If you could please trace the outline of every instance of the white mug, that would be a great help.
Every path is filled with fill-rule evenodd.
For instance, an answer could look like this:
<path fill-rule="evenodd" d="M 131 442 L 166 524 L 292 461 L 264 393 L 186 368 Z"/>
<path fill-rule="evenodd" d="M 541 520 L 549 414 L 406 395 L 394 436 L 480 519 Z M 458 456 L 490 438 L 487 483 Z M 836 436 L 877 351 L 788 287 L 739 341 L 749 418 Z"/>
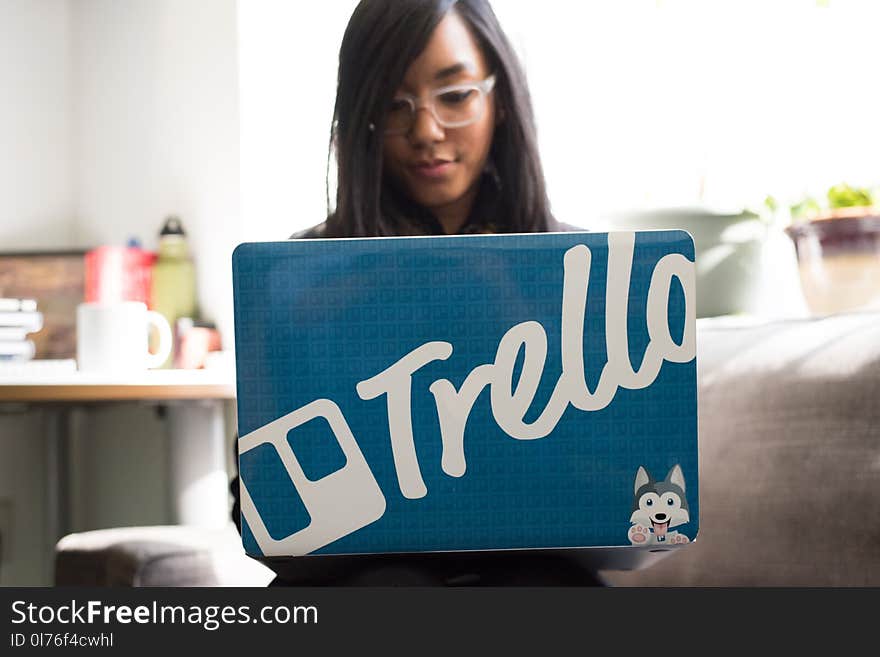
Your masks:
<path fill-rule="evenodd" d="M 157 312 L 148 310 L 144 303 L 133 301 L 106 303 L 80 303 L 77 308 L 77 361 L 79 371 L 126 372 L 142 370 L 161 366 L 169 356 L 172 348 L 172 334 L 168 321 Z M 155 327 L 158 332 L 159 342 L 156 353 L 150 354 L 148 346 L 149 326 Z"/>

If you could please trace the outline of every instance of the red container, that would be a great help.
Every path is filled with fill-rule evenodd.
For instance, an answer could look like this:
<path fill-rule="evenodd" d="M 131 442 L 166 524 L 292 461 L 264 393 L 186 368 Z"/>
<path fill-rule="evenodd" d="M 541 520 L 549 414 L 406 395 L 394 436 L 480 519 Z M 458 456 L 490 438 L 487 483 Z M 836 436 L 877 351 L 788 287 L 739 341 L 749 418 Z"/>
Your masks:
<path fill-rule="evenodd" d="M 102 246 L 85 253 L 85 302 L 94 302 L 140 301 L 150 306 L 150 294 L 152 269 L 157 254 L 137 247 Z"/>

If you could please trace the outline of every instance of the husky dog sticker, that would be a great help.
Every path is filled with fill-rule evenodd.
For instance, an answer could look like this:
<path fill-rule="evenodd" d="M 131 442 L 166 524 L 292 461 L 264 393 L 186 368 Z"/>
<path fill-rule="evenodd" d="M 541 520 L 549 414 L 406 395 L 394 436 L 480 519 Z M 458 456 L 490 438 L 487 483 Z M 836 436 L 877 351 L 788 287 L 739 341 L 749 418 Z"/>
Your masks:
<path fill-rule="evenodd" d="M 689 522 L 689 512 L 685 492 L 685 479 L 680 465 L 676 464 L 671 469 L 663 481 L 657 482 L 652 478 L 644 467 L 640 466 L 635 477 L 633 506 L 630 521 L 632 525 L 628 532 L 628 538 L 633 545 L 668 544 L 682 544 L 690 542 L 688 537 L 676 531 L 668 531 L 672 528 Z"/>

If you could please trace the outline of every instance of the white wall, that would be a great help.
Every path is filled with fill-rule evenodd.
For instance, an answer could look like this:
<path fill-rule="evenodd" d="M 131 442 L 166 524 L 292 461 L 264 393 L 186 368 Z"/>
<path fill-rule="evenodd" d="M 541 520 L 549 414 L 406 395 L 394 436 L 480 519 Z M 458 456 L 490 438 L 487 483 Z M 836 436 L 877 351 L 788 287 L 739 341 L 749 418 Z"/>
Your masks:
<path fill-rule="evenodd" d="M 241 102 L 241 180 L 243 236 L 247 241 L 283 240 L 296 231 L 319 223 L 325 219 L 327 210 L 325 181 L 329 134 L 334 104 L 339 46 L 350 15 L 356 5 L 356 0 L 332 0 L 314 5 L 305 13 L 301 3 L 284 0 L 248 0 L 239 3 L 239 47 Z"/>
<path fill-rule="evenodd" d="M 0 251 L 68 247 L 72 240 L 73 186 L 70 174 L 72 162 L 72 108 L 71 7 L 69 0 L 2 0 L 0 7 L 0 151 Z"/>
<path fill-rule="evenodd" d="M 555 213 L 564 220 L 581 226 L 597 214 L 634 206 L 703 204 L 728 209 L 759 207 L 768 193 L 790 203 L 807 194 L 824 194 L 832 184 L 880 185 L 874 153 L 879 146 L 871 80 L 876 79 L 876 28 L 880 7 L 874 0 L 830 0 L 823 5 L 815 0 L 627 0 L 623 2 L 544 0 L 540 4 L 508 0 L 492 0 L 513 39 L 521 45 L 535 105 L 541 150 Z"/>
<path fill-rule="evenodd" d="M 231 252 L 239 241 L 239 159 L 236 0 L 83 0 L 75 4 L 77 119 L 75 130 L 77 164 L 74 170 L 74 186 L 77 191 L 76 241 L 83 246 L 107 243 L 123 243 L 131 236 L 139 237 L 147 248 L 155 248 L 158 232 L 166 214 L 180 214 L 188 233 L 197 267 L 199 298 L 204 316 L 217 322 L 225 338 L 232 339 Z"/>
<path fill-rule="evenodd" d="M 241 237 L 239 202 L 239 132 L 236 0 L 3 0 L 0 6 L 0 148 L 0 250 L 28 250 L 121 244 L 134 235 L 152 249 L 165 215 L 179 213 L 189 233 L 199 276 L 199 293 L 204 316 L 217 321 L 225 337 L 232 338 L 232 300 L 229 256 Z"/>

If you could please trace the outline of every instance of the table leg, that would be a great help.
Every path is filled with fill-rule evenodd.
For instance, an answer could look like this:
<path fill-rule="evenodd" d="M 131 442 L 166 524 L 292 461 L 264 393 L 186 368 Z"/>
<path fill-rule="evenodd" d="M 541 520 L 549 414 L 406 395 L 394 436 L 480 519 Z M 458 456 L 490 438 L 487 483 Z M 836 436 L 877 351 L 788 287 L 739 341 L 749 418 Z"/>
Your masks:
<path fill-rule="evenodd" d="M 68 459 L 69 413 L 66 406 L 50 406 L 44 410 L 46 449 L 46 539 L 50 552 L 50 564 L 54 564 L 55 543 L 70 531 Z"/>
<path fill-rule="evenodd" d="M 221 527 L 230 522 L 228 498 L 228 474 L 226 468 L 226 443 L 223 400 L 204 400 L 200 401 L 172 402 L 167 406 L 170 445 L 169 454 L 172 516 L 175 523 L 205 527 Z"/>

